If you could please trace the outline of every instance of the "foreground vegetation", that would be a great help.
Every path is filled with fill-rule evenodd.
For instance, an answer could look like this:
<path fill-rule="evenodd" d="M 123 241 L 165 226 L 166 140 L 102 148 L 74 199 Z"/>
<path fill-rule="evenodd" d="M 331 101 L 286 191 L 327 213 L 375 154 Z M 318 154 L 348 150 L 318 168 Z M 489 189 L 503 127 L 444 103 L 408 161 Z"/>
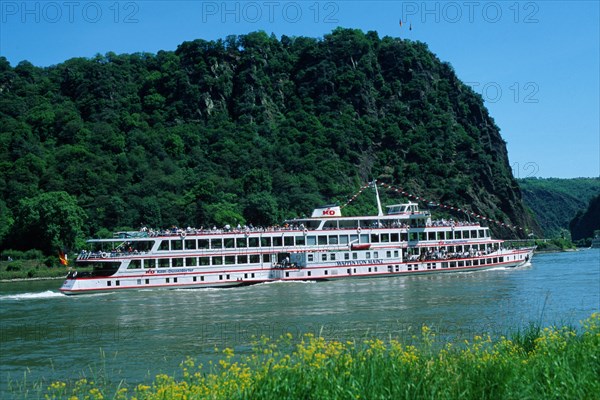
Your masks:
<path fill-rule="evenodd" d="M 507 337 L 475 336 L 472 340 L 461 343 L 443 343 L 424 325 L 417 345 L 406 345 L 394 340 L 334 341 L 307 335 L 294 345 L 291 334 L 274 343 L 264 338 L 257 343 L 249 355 L 236 355 L 232 349 L 222 350 L 220 360 L 207 366 L 197 365 L 191 358 L 183 362 L 181 377 L 157 375 L 153 382 L 129 387 L 123 380 L 117 385 L 110 385 L 100 377 L 95 381 L 82 379 L 73 383 L 56 382 L 39 389 L 38 395 L 50 399 L 205 399 L 409 399 L 424 398 L 449 399 L 599 399 L 600 394 L 600 312 L 583 321 L 581 330 L 568 327 L 551 327 L 542 329 L 532 325 Z"/>
<path fill-rule="evenodd" d="M 57 255 L 45 257 L 40 250 L 29 250 L 24 252 L 13 250 L 5 250 L 0 255 L 0 280 L 54 278 L 65 277 L 68 272 L 68 267 L 60 265 Z"/>

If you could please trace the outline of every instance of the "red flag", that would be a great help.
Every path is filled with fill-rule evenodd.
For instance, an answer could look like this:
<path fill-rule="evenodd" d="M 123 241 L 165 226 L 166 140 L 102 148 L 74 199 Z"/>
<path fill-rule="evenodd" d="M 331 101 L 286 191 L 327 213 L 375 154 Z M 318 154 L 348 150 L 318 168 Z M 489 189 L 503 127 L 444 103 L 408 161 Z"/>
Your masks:
<path fill-rule="evenodd" d="M 68 257 L 63 251 L 59 250 L 59 260 L 61 265 L 68 266 Z"/>

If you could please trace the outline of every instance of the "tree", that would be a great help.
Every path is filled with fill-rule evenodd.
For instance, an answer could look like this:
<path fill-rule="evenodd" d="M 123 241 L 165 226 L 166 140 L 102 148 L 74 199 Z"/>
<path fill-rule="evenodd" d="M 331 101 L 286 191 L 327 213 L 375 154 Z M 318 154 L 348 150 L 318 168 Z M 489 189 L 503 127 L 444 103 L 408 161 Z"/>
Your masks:
<path fill-rule="evenodd" d="M 80 245 L 79 241 L 83 238 L 83 227 L 86 215 L 83 209 L 77 205 L 77 199 L 65 192 L 48 192 L 29 198 L 22 199 L 17 208 L 14 227 L 17 231 L 15 236 L 18 240 L 11 244 L 17 248 L 27 249 L 36 248 L 50 254 L 58 249 L 68 249 L 75 248 Z"/>

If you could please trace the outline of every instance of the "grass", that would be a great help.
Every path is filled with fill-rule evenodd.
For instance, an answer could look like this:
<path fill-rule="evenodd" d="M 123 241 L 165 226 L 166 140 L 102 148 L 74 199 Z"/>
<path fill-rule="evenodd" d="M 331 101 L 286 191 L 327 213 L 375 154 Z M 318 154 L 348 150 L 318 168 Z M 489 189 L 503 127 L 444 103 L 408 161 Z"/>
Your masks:
<path fill-rule="evenodd" d="M 159 373 L 148 385 L 127 386 L 123 380 L 113 385 L 102 379 L 93 380 L 81 379 L 75 382 L 55 382 L 34 392 L 38 398 L 55 399 L 275 399 L 553 399 L 600 399 L 600 312 L 582 322 L 582 329 L 576 330 L 571 327 L 542 327 L 532 324 L 505 337 L 475 336 L 471 340 L 458 343 L 442 343 L 426 325 L 422 327 L 417 345 L 406 345 L 393 340 L 330 341 L 309 334 L 295 339 L 290 334 L 275 341 L 264 338 L 257 341 L 249 354 L 239 356 L 231 349 L 218 350 L 218 361 L 198 366 L 191 357 L 182 363 L 180 378 Z"/>

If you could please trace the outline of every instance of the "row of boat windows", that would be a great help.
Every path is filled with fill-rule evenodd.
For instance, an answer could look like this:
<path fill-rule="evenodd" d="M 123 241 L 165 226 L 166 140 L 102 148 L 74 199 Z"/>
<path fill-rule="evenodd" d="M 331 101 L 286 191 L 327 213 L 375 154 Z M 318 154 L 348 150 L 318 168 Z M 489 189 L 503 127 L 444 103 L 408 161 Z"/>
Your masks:
<path fill-rule="evenodd" d="M 196 277 L 198 276 L 192 276 L 192 282 L 205 282 L 205 276 Z M 178 277 L 174 277 L 172 278 L 165 278 L 165 283 L 178 283 Z M 244 273 L 244 279 L 255 278 L 255 273 Z M 228 274 L 224 275 L 219 275 L 219 280 L 230 280 L 231 276 Z M 151 282 L 151 280 L 147 278 L 143 280 L 145 285 L 149 285 Z M 109 280 L 107 282 L 107 287 L 111 287 L 113 282 Z M 137 285 L 142 285 L 142 279 L 137 279 Z M 115 286 L 120 286 L 120 280 L 115 280 Z M 152 284 L 157 284 L 156 280 L 152 280 Z"/>
<path fill-rule="evenodd" d="M 493 258 L 488 258 L 469 260 L 459 261 L 455 261 L 436 263 L 427 263 L 423 265 L 423 269 L 430 270 L 434 269 L 438 269 L 438 266 L 444 269 L 449 268 L 477 266 L 500 263 L 504 262 L 504 257 L 495 257 Z M 419 264 L 408 264 L 407 267 L 408 271 L 419 270 Z"/>
<path fill-rule="evenodd" d="M 155 268 L 184 267 L 209 266 L 248 264 L 254 264 L 262 262 L 266 263 L 275 262 L 274 255 L 266 254 L 261 255 L 250 255 L 199 257 L 171 258 L 159 259 L 132 260 L 127 269 Z M 356 260 L 360 257 L 358 252 L 346 252 L 344 253 L 320 253 L 320 261 Z M 372 252 L 365 252 L 362 258 L 367 259 L 378 259 L 381 254 L 377 251 Z M 387 251 L 381 255 L 386 258 L 399 257 L 399 250 Z M 307 256 L 307 262 L 313 262 L 319 259 L 317 254 L 309 253 Z"/>
<path fill-rule="evenodd" d="M 480 229 L 478 230 L 465 230 L 398 233 L 383 233 L 340 235 L 303 235 L 279 237 L 248 237 L 201 239 L 181 239 L 162 240 L 158 251 L 167 251 L 209 249 L 278 247 L 329 245 L 346 245 L 352 243 L 397 243 L 409 241 L 427 241 L 484 238 L 489 237 L 487 230 Z"/>

